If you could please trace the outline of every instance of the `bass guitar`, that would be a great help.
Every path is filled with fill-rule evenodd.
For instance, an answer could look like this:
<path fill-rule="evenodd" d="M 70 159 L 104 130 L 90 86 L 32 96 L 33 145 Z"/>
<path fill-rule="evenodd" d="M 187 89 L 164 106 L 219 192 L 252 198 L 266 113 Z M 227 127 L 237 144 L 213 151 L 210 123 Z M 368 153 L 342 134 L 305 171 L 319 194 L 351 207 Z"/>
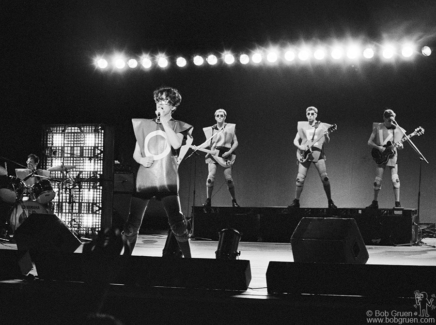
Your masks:
<path fill-rule="evenodd" d="M 224 158 L 222 156 L 223 154 L 229 150 L 231 150 L 229 148 L 223 149 L 216 149 L 212 150 L 195 147 L 191 146 L 192 149 L 208 153 L 209 157 L 212 159 L 221 166 L 225 168 L 232 166 L 234 164 L 236 157 L 236 155 L 232 154 Z"/>
<path fill-rule="evenodd" d="M 297 160 L 301 163 L 305 163 L 303 162 L 310 161 L 317 162 L 321 153 L 320 149 L 315 151 L 311 149 L 315 144 L 316 143 L 328 134 L 329 134 L 337 130 L 337 125 L 335 124 L 331 126 L 324 133 L 314 140 L 305 140 L 302 144 L 302 145 L 306 145 L 308 147 L 304 150 L 297 149 Z"/>
<path fill-rule="evenodd" d="M 387 163 L 389 159 L 391 159 L 396 153 L 396 149 L 400 144 L 416 135 L 418 136 L 422 135 L 426 131 L 421 127 L 417 127 L 414 132 L 404 137 L 398 142 L 393 144 L 389 141 L 384 145 L 385 149 L 382 153 L 381 151 L 376 148 L 372 148 L 371 153 L 372 156 L 374 160 L 378 165 Z"/>

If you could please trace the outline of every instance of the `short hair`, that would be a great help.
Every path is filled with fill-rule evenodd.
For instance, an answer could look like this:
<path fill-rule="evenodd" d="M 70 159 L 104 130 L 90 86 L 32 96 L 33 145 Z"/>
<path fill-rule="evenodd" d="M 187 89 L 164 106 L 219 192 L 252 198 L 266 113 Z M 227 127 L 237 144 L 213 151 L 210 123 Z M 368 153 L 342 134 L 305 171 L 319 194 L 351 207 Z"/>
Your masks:
<path fill-rule="evenodd" d="M 309 106 L 306 110 L 306 114 L 307 112 L 312 110 L 313 111 L 317 114 L 318 114 L 318 109 L 314 106 Z"/>
<path fill-rule="evenodd" d="M 220 108 L 216 110 L 214 114 L 215 115 L 218 113 L 222 112 L 226 118 L 227 116 L 227 114 L 225 110 L 221 108 Z"/>
<path fill-rule="evenodd" d="M 28 157 L 29 158 L 31 158 L 35 163 L 36 164 L 40 163 L 39 162 L 39 157 L 37 155 L 33 154 L 29 154 Z"/>
<path fill-rule="evenodd" d="M 388 118 L 393 117 L 395 118 L 396 116 L 395 112 L 391 109 L 388 108 L 384 110 L 383 115 L 384 118 Z"/>
<path fill-rule="evenodd" d="M 170 87 L 160 87 L 153 92 L 154 100 L 157 103 L 165 94 L 165 97 L 172 106 L 175 107 L 179 106 L 182 100 L 182 97 L 177 89 Z"/>

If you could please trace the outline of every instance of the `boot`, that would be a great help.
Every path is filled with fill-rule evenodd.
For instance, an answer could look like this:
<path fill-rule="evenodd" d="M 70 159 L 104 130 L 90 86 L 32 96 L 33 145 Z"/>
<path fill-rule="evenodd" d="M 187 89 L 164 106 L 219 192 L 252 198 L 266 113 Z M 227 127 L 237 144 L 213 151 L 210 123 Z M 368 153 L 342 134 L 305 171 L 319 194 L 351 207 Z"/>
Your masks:
<path fill-rule="evenodd" d="M 211 206 L 211 199 L 209 198 L 208 197 L 203 205 L 203 207 L 207 207 L 210 208 Z"/>
<path fill-rule="evenodd" d="M 290 203 L 292 204 L 287 207 L 291 209 L 294 208 L 300 208 L 300 204 L 298 199 L 294 199 L 292 203 Z"/>
<path fill-rule="evenodd" d="M 235 198 L 234 200 L 233 198 L 232 203 L 232 207 L 240 207 Z"/>
<path fill-rule="evenodd" d="M 337 209 L 337 207 L 334 203 L 333 200 L 330 199 L 328 202 L 328 208 L 331 209 Z"/>
<path fill-rule="evenodd" d="M 371 204 L 372 205 L 370 205 L 366 208 L 373 209 L 377 209 L 379 208 L 378 203 L 378 201 L 374 200 L 373 200 Z"/>

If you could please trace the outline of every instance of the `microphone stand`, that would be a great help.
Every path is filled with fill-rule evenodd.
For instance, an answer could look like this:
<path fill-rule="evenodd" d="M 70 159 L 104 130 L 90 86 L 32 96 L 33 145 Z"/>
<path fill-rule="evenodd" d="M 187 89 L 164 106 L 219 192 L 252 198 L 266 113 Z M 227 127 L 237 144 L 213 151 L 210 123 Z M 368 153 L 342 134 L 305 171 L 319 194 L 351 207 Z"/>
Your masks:
<path fill-rule="evenodd" d="M 428 164 L 430 163 L 429 162 L 419 150 L 416 146 L 406 134 L 396 121 L 392 118 L 391 121 L 395 126 L 399 128 L 400 131 L 406 139 L 406 140 L 413 149 L 418 155 L 420 160 L 419 171 L 418 192 L 418 205 L 417 209 L 418 217 L 418 221 L 419 223 L 420 209 L 421 187 L 422 167 L 422 161 L 424 161 Z"/>

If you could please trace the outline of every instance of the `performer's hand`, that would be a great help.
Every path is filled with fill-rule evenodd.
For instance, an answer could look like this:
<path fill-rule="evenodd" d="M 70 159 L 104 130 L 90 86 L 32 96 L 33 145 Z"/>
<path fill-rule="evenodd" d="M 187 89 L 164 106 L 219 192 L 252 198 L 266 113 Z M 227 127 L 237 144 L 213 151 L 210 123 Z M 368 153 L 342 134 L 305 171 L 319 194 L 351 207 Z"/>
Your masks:
<path fill-rule="evenodd" d="M 305 151 L 307 150 L 307 146 L 303 145 L 301 145 L 297 147 L 300 149 L 298 150 Z"/>
<path fill-rule="evenodd" d="M 379 146 L 378 149 L 380 152 L 383 152 L 387 149 L 385 147 L 381 146 Z"/>
<path fill-rule="evenodd" d="M 151 156 L 146 156 L 148 157 L 141 158 L 141 163 L 144 167 L 148 168 L 151 167 L 154 161 L 154 158 Z"/>
<path fill-rule="evenodd" d="M 222 158 L 226 158 L 232 154 L 228 152 L 226 152 L 222 154 Z"/>

